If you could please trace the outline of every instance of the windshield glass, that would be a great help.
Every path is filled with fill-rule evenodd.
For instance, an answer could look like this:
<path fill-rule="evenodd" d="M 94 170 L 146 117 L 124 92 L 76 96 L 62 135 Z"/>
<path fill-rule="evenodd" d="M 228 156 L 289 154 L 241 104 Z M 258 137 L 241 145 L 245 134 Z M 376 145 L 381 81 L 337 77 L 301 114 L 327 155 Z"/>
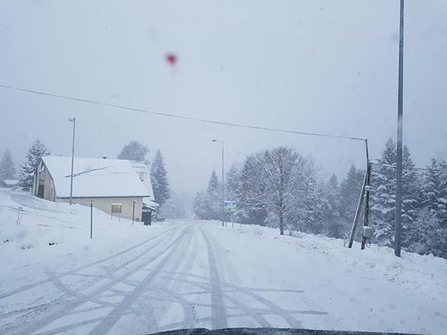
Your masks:
<path fill-rule="evenodd" d="M 0 334 L 147 334 L 182 329 L 267 328 L 444 334 L 447 327 L 447 115 L 446 110 L 447 2 L 439 0 L 284 0 L 99 1 L 0 0 Z"/>

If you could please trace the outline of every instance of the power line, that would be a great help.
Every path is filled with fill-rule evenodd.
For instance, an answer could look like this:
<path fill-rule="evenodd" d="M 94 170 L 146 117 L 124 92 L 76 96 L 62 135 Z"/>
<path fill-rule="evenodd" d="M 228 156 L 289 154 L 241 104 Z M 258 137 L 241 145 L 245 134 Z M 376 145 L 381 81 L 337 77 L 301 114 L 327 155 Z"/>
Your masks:
<path fill-rule="evenodd" d="M 184 120 L 207 123 L 210 124 L 228 126 L 233 127 L 259 130 L 277 132 L 302 135 L 331 138 L 343 139 L 357 141 L 365 141 L 365 138 L 337 135 L 309 132 L 290 130 L 243 124 L 228 122 L 184 116 L 178 114 L 159 112 L 151 111 L 140 108 L 131 107 L 104 102 L 94 100 L 62 95 L 38 90 L 34 90 L 2 84 L 0 84 L 1 88 L 24 92 L 55 98 L 98 105 L 101 106 L 125 110 L 133 112 L 148 114 Z"/>

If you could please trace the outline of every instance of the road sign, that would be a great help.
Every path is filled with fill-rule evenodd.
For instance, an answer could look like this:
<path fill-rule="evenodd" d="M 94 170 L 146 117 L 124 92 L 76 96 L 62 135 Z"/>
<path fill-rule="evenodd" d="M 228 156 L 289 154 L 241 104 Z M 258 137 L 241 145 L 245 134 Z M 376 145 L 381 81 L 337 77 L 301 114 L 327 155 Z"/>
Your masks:
<path fill-rule="evenodd" d="M 224 201 L 224 212 L 230 214 L 234 213 L 236 210 L 236 201 L 229 200 L 225 200 L 227 201 Z"/>

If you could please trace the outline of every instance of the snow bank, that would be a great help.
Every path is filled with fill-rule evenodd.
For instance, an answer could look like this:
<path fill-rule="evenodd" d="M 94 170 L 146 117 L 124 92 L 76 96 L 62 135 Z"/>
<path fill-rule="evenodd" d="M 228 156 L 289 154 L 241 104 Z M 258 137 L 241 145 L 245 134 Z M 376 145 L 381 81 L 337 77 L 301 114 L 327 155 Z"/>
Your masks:
<path fill-rule="evenodd" d="M 104 257 L 111 253 L 143 240 L 155 231 L 160 230 L 161 226 L 145 226 L 140 222 L 136 222 L 133 226 L 130 220 L 114 217 L 94 208 L 93 217 L 93 240 L 90 239 L 90 208 L 85 206 L 50 202 L 30 195 L 24 192 L 0 189 L 0 252 L 2 256 L 0 260 L 0 272 L 1 284 L 0 291 L 4 291 L 19 284 L 33 281 L 44 275 L 41 270 L 42 266 L 58 268 L 58 270 L 70 268 L 79 264 L 84 264 L 99 257 Z"/>
<path fill-rule="evenodd" d="M 395 256 L 392 249 L 373 245 L 362 251 L 357 242 L 352 249 L 345 247 L 343 240 L 300 233 L 297 237 L 289 236 L 280 236 L 277 229 L 258 226 L 247 226 L 236 224 L 233 230 L 230 223 L 226 228 L 221 228 L 219 223 L 214 223 L 215 236 L 219 244 L 223 245 L 235 271 L 244 283 L 240 284 L 252 287 L 272 287 L 302 290 L 306 301 L 299 299 L 289 304 L 295 308 L 302 309 L 313 307 L 328 314 L 324 317 L 315 318 L 309 317 L 304 319 L 303 326 L 307 328 L 342 330 L 384 331 L 405 332 L 428 334 L 445 334 L 447 327 L 447 260 L 432 256 L 424 256 L 412 253 L 403 252 L 401 259 Z M 282 297 L 281 306 L 287 306 L 286 298 Z"/>
<path fill-rule="evenodd" d="M 167 329 L 189 325 L 188 321 L 182 321 L 182 313 L 178 312 L 170 297 L 164 303 L 152 297 L 164 298 L 159 285 L 165 285 L 196 313 L 196 325 L 209 327 L 210 310 L 227 310 L 228 325 L 236 327 L 258 326 L 264 322 L 276 327 L 298 327 L 319 329 L 404 332 L 443 335 L 447 326 L 447 260 L 403 252 L 402 258 L 396 258 L 390 248 L 373 246 L 362 251 L 357 243 L 353 249 L 345 248 L 343 240 L 304 234 L 296 236 L 279 236 L 278 230 L 257 226 L 230 225 L 221 228 L 221 222 L 199 221 L 165 223 L 149 227 L 111 217 L 95 209 L 93 239 L 89 239 L 90 209 L 82 206 L 48 202 L 21 192 L 0 189 L 0 294 L 19 289 L 18 294 L 2 300 L 0 314 L 7 315 L 16 311 L 51 303 L 62 295 L 57 281 L 22 292 L 20 288 L 41 281 L 57 279 L 57 275 L 67 271 L 62 289 L 78 290 L 84 295 L 83 280 L 94 283 L 96 288 L 106 287 L 96 293 L 96 299 L 110 293 L 108 284 L 120 289 L 123 300 L 138 293 L 137 287 L 124 290 L 115 273 L 123 273 L 138 284 L 149 275 L 158 276 L 149 299 L 143 293 L 144 305 L 160 311 L 158 324 Z M 155 244 L 160 243 L 158 252 L 169 251 L 158 263 L 151 264 L 151 245 L 119 256 L 122 250 L 146 240 L 152 236 Z M 147 319 L 146 314 L 141 315 L 142 325 L 135 323 L 135 315 L 120 316 L 120 325 L 138 333 L 145 333 Z M 139 253 L 149 267 L 145 269 L 134 263 L 128 276 L 128 265 Z M 85 321 L 80 314 L 68 314 L 67 318 L 74 318 L 68 324 Z M 212 300 L 207 289 L 196 289 L 209 283 L 211 292 L 221 298 Z M 24 211 L 18 225 L 19 206 Z M 123 333 L 122 328 L 117 327 L 114 333 Z M 57 319 L 52 326 L 57 327 L 61 321 Z M 92 267 L 85 271 L 84 264 Z M 90 276 L 80 279 L 77 275 Z M 106 262 L 100 259 L 113 259 Z"/>

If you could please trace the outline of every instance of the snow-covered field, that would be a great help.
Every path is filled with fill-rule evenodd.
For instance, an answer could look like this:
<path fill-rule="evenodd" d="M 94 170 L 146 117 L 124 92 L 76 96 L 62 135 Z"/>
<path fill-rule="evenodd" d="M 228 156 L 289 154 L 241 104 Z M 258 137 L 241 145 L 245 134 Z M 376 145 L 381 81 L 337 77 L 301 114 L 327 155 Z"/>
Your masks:
<path fill-rule="evenodd" d="M 219 222 L 185 221 L 166 222 L 148 227 L 141 224 L 115 218 L 95 210 L 93 240 L 89 239 L 90 209 L 86 207 L 44 201 L 20 192 L 0 190 L 0 334 L 106 334 L 140 334 L 172 329 L 199 327 L 215 328 L 230 327 L 281 327 L 408 332 L 445 335 L 447 327 L 447 260 L 405 253 L 401 259 L 394 257 L 391 249 L 373 246 L 364 251 L 344 248 L 343 241 L 302 234 L 298 237 L 279 236 L 276 230 L 254 226 L 221 227 Z M 22 220 L 17 224 L 18 206 L 23 208 Z"/>

